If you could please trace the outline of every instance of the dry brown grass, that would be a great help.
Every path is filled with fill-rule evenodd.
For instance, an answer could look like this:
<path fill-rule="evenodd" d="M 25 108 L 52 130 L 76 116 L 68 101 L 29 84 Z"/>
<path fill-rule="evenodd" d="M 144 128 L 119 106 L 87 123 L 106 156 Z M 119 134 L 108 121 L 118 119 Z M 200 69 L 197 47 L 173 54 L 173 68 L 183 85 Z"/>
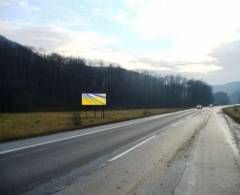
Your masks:
<path fill-rule="evenodd" d="M 100 113 L 97 114 L 97 118 L 94 117 L 94 112 L 87 112 L 88 118 L 85 117 L 85 112 L 81 112 L 80 115 L 81 116 L 80 123 L 76 123 L 73 119 L 74 116 L 76 119 L 76 113 L 70 112 L 46 112 L 24 113 L 4 113 L 0 114 L 0 141 L 4 141 L 29 137 L 41 135 L 54 133 L 69 130 L 76 129 L 103 124 L 111 123 L 121 121 L 153 115 L 165 113 L 172 112 L 179 110 L 180 109 L 136 109 L 132 110 L 111 110 L 105 111 L 105 118 L 101 120 Z"/>

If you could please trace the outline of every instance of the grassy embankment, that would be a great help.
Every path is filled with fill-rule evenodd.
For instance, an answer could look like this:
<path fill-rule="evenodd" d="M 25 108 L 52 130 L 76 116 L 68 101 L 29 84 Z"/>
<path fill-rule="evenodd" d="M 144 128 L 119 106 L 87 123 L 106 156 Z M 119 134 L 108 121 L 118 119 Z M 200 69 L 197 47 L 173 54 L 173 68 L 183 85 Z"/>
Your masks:
<path fill-rule="evenodd" d="M 94 113 L 89 111 L 86 119 L 85 112 L 80 112 L 80 119 L 79 117 L 79 113 L 67 112 L 46 112 L 24 113 L 4 113 L 0 114 L 0 142 L 5 141 L 41 135 L 76 129 L 110 123 L 121 121 L 148 116 L 176 111 L 181 109 L 136 109 L 132 110 L 111 110 L 105 111 L 105 116 L 102 120 L 99 113 L 97 113 L 97 118 L 95 118 Z"/>
<path fill-rule="evenodd" d="M 223 109 L 224 113 L 231 117 L 233 120 L 239 123 L 240 123 L 240 106 L 234 106 L 236 107 L 231 107 L 225 108 Z"/>

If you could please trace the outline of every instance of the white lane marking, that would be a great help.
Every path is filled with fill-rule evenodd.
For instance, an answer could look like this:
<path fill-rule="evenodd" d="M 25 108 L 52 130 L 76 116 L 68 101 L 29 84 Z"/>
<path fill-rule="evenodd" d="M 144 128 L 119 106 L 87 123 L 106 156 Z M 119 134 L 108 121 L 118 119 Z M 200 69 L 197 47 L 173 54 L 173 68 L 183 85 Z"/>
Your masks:
<path fill-rule="evenodd" d="M 140 146 L 148 142 L 157 136 L 155 135 L 152 136 L 139 143 L 125 151 L 114 157 L 107 161 L 112 162 L 120 158 L 130 152 L 134 150 Z"/>
<path fill-rule="evenodd" d="M 129 126 L 133 124 L 124 124 L 126 125 L 121 125 L 113 127 L 105 128 L 106 129 L 101 129 L 94 131 L 83 133 L 84 134 L 75 135 L 63 138 L 53 140 L 39 143 L 20 147 L 6 150 L 2 151 L 0 151 L 0 155 L 8 153 L 22 150 L 30 148 L 44 145 L 57 142 L 63 141 L 75 138 L 84 136 L 93 134 L 102 132 L 117 128 L 125 126 Z"/>
<path fill-rule="evenodd" d="M 141 123 L 146 121 L 153 120 L 158 118 L 162 118 L 166 116 L 173 115 L 179 113 L 183 113 L 192 110 L 182 110 L 184 111 L 179 111 L 170 113 L 162 114 L 155 116 L 154 116 L 147 118 L 139 119 L 139 121 L 136 121 L 130 122 L 126 124 L 116 126 L 102 129 L 97 130 L 88 132 L 82 134 L 70 136 L 69 137 L 61 138 L 49 141 L 39 143 L 35 144 L 32 144 L 16 148 L 9 149 L 1 151 L 0 150 L 0 155 L 1 155 L 5 154 L 22 150 L 31 148 L 48 144 L 59 142 L 67 140 L 84 136 L 89 135 L 106 131 L 113 129 L 119 128 L 121 127 L 132 126 L 130 125 Z"/>

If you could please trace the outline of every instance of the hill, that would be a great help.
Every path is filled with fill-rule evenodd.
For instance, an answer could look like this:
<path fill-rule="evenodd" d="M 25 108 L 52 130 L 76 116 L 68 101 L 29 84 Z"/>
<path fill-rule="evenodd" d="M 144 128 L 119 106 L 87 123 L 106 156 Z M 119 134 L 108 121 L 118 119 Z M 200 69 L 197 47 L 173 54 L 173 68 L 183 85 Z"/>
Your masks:
<path fill-rule="evenodd" d="M 235 81 L 237 82 L 232 82 L 225 84 L 221 85 L 217 85 L 213 86 L 213 90 L 214 92 L 218 92 L 220 91 L 225 92 L 229 94 L 231 94 L 239 90 L 240 90 L 240 81 Z"/>
<path fill-rule="evenodd" d="M 238 81 L 234 82 L 233 82 L 221 85 L 217 85 L 213 86 L 213 90 L 215 93 L 218 92 L 224 92 L 228 94 L 230 101 L 233 104 L 240 103 L 240 82 Z"/>
<path fill-rule="evenodd" d="M 124 69 L 119 66 L 109 64 L 101 67 L 101 63 L 96 62 L 92 62 L 90 67 L 82 58 L 63 57 L 57 54 L 46 55 L 38 53 L 30 48 L 21 45 L 5 38 L 1 35 L 0 42 L 0 90 L 1 94 L 0 99 L 0 112 L 46 111 L 75 110 L 83 109 L 80 104 L 81 94 L 87 92 L 92 93 L 96 92 L 107 93 L 107 108 L 150 108 L 173 107 L 185 107 L 194 106 L 197 104 L 207 105 L 212 102 L 213 98 L 211 87 L 202 81 L 194 80 L 189 80 L 180 76 L 175 76 L 171 75 L 162 77 L 160 76 L 156 77 L 148 74 Z"/>

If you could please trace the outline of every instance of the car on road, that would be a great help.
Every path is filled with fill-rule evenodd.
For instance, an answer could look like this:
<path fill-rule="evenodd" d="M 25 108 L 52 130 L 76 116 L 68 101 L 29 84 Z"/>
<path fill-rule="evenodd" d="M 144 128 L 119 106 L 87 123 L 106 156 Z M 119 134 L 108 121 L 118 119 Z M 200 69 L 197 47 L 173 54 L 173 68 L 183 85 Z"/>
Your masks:
<path fill-rule="evenodd" d="M 203 108 L 202 105 L 198 105 L 197 104 L 196 109 L 202 109 Z"/>

